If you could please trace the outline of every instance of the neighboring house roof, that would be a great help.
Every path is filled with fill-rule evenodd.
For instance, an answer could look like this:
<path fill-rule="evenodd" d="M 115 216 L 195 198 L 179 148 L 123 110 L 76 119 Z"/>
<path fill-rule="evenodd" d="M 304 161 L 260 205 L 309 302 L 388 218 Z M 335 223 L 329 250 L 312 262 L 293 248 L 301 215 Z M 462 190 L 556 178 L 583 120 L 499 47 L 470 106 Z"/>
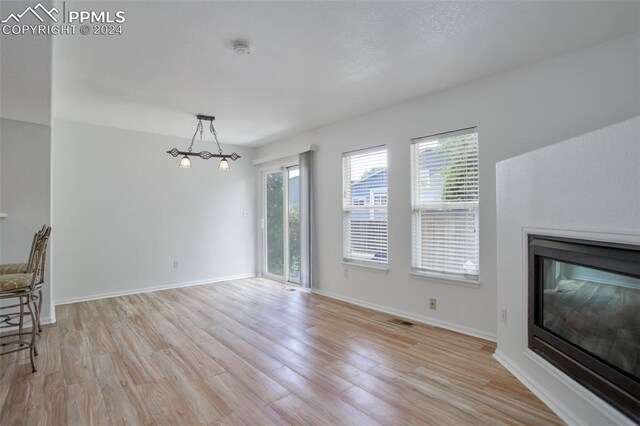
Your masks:
<path fill-rule="evenodd" d="M 367 176 L 352 184 L 352 191 L 354 192 L 358 189 L 369 189 L 385 187 L 387 186 L 387 169 L 382 169 L 377 171 L 376 171 Z M 384 185 L 381 183 L 384 182 Z"/>
<path fill-rule="evenodd" d="M 352 184 L 352 196 L 362 198 L 371 196 L 371 190 L 379 188 L 386 188 L 388 184 L 387 177 L 387 169 L 380 169 L 368 175 L 356 182 Z M 428 160 L 432 168 L 428 173 L 433 178 L 441 177 L 440 172 L 440 167 L 445 165 L 445 160 L 443 155 L 433 150 L 423 150 L 420 154 L 420 161 L 426 161 L 425 157 L 429 157 Z M 440 200 L 442 191 L 444 188 L 444 181 L 432 181 L 430 191 L 433 196 L 433 201 Z"/>

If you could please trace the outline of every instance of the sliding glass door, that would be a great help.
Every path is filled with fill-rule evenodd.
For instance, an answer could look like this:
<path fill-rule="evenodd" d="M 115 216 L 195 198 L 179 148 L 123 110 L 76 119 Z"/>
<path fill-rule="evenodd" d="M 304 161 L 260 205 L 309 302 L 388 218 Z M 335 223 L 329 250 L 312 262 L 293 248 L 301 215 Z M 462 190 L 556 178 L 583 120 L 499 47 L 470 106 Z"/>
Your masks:
<path fill-rule="evenodd" d="M 277 170 L 271 171 L 264 174 L 264 217 L 263 221 L 264 231 L 264 272 L 265 276 L 288 282 L 299 283 L 300 279 L 300 229 L 299 168 L 295 166 Z"/>
<path fill-rule="evenodd" d="M 296 166 L 287 169 L 287 216 L 285 220 L 288 227 L 287 233 L 288 247 L 287 254 L 288 260 L 287 264 L 288 280 L 295 283 L 300 283 L 300 197 L 299 174 L 299 168 Z"/>
<path fill-rule="evenodd" d="M 283 225 L 284 205 L 284 171 L 278 171 L 269 173 L 265 175 L 265 187 L 264 191 L 265 209 L 265 218 L 263 222 L 265 230 L 264 237 L 265 266 L 264 270 L 266 274 L 280 277 L 284 277 L 284 229 Z"/>

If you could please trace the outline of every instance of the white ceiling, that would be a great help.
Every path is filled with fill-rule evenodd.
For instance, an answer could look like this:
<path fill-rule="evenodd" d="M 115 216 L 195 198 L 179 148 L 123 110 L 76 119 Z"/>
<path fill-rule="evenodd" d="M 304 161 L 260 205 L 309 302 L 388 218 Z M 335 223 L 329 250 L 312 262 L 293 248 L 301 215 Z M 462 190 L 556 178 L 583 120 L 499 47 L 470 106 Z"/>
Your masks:
<path fill-rule="evenodd" d="M 640 30 L 640 2 L 327 2 L 91 2 L 86 9 L 125 10 L 126 16 L 122 36 L 54 36 L 54 117 L 154 133 L 190 137 L 195 127 L 194 113 L 216 115 L 216 127 L 223 143 L 257 145 L 470 81 L 586 47 Z M 247 40 L 251 46 L 251 55 L 238 58 L 231 47 L 234 39 Z"/>

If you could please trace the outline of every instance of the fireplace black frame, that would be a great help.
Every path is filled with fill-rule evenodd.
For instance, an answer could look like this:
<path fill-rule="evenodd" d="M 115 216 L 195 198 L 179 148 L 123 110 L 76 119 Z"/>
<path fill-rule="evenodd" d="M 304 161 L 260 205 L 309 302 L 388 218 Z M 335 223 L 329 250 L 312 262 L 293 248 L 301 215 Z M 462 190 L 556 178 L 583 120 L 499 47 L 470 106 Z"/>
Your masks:
<path fill-rule="evenodd" d="M 634 377 L 586 351 L 542 326 L 543 286 L 543 259 L 550 259 L 638 278 L 640 278 L 640 246 L 551 236 L 528 234 L 529 258 L 528 279 L 529 283 L 528 306 L 528 347 L 574 379 L 628 416 L 634 421 L 640 423 L 640 379 Z"/>

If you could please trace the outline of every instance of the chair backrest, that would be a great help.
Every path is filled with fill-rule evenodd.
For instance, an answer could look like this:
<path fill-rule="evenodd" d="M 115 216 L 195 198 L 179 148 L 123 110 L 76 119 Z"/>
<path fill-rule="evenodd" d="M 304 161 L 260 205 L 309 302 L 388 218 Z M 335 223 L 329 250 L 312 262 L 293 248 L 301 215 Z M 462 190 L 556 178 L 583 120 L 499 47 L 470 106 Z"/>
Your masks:
<path fill-rule="evenodd" d="M 32 278 L 31 287 L 35 286 L 44 282 L 45 275 L 46 253 L 49 239 L 51 231 L 51 227 L 47 227 L 37 240 L 34 249 L 34 259 L 33 270 L 27 272 L 33 273 Z"/>
<path fill-rule="evenodd" d="M 45 233 L 48 227 L 45 223 L 42 228 L 42 229 L 35 233 L 33 239 L 31 248 L 27 264 L 27 272 L 33 272 L 35 265 L 35 254 L 36 246 L 38 241 Z"/>

